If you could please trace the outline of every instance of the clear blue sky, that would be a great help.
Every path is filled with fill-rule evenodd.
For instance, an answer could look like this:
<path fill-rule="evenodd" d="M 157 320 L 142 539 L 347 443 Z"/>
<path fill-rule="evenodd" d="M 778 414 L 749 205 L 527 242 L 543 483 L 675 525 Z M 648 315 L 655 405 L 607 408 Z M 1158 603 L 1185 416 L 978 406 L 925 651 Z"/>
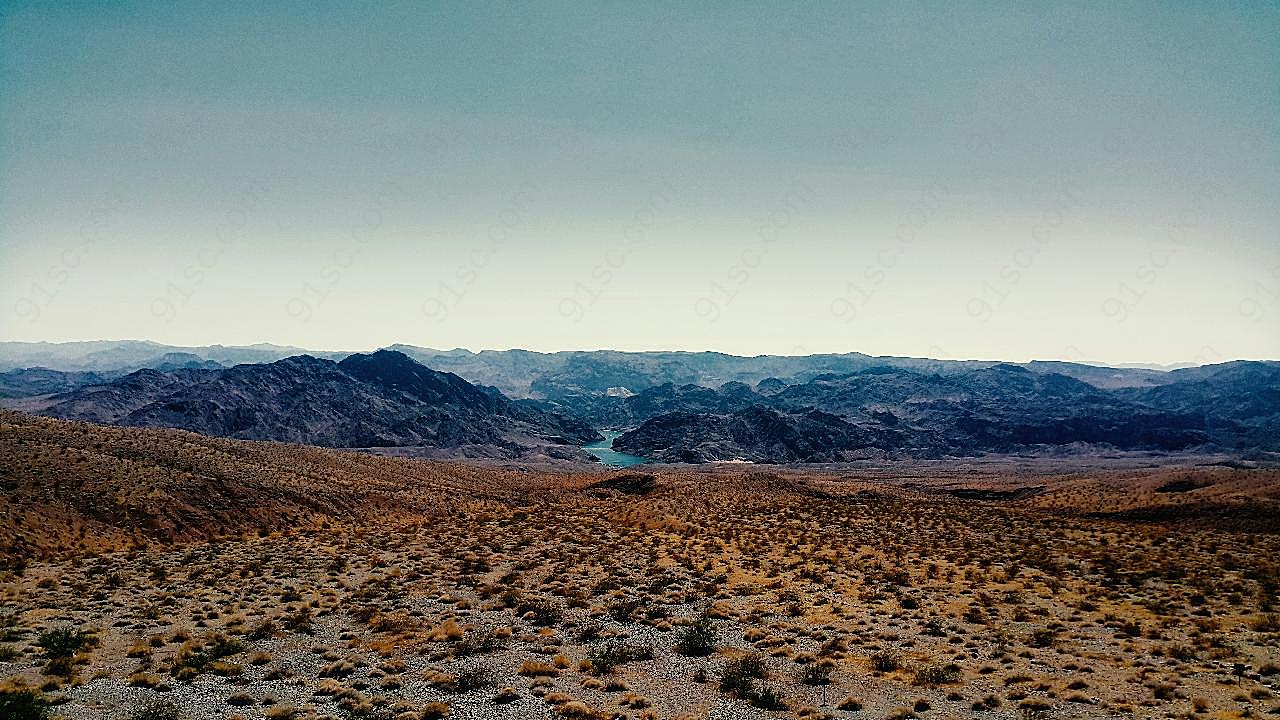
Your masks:
<path fill-rule="evenodd" d="M 0 2 L 0 339 L 144 338 L 179 344 L 272 342 L 355 350 L 399 341 L 438 347 L 565 349 L 715 349 L 742 354 L 840 351 L 961 357 L 1168 362 L 1280 356 L 1280 12 L 1277 3 L 1087 3 L 1055 8 L 1040 3 L 724 4 L 626 3 L 107 3 Z"/>

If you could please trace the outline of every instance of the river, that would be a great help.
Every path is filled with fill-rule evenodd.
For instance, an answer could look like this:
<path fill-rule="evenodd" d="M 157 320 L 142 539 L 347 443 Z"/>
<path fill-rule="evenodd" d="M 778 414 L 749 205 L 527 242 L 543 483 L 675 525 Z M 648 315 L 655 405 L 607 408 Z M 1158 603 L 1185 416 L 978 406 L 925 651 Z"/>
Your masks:
<path fill-rule="evenodd" d="M 604 436 L 604 440 L 583 446 L 584 450 L 598 458 L 605 465 L 611 467 L 629 467 L 647 462 L 646 458 L 618 452 L 612 449 L 612 442 L 623 433 L 615 431 L 600 431 Z"/>

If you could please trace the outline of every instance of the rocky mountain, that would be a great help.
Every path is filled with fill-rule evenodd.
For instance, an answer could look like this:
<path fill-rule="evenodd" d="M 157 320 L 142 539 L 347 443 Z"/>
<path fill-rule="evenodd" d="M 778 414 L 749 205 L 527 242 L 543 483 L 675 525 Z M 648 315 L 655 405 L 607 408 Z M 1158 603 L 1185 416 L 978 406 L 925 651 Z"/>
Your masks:
<path fill-rule="evenodd" d="M 759 405 L 725 414 L 674 412 L 656 416 L 614 441 L 613 449 L 662 461 L 693 463 L 736 460 L 767 463 L 794 463 L 833 462 L 884 456 L 887 451 L 899 448 L 906 443 L 905 434 L 882 423 L 850 420 L 815 409 L 798 412 L 785 412 Z"/>
<path fill-rule="evenodd" d="M 161 355 L 147 366 L 161 372 L 168 372 L 181 369 L 219 369 L 226 366 L 215 360 L 205 359 L 193 353 L 181 352 L 170 352 Z"/>
<path fill-rule="evenodd" d="M 219 437 L 296 442 L 329 447 L 364 448 L 425 448 L 458 450 L 455 454 L 514 458 L 537 454 L 567 458 L 583 458 L 574 446 L 602 438 L 589 425 L 568 415 L 513 402 L 499 393 L 487 392 L 452 374 L 434 371 L 395 351 L 381 351 L 366 355 L 352 355 L 339 362 L 303 355 L 263 364 L 243 364 L 220 370 L 183 369 L 167 372 L 144 369 L 110 382 L 86 387 L 52 397 L 39 412 L 49 416 L 119 425 L 180 428 Z"/>
<path fill-rule="evenodd" d="M 1275 444 L 1280 437 L 1280 362 L 1237 361 L 1225 364 L 1182 369 L 1169 372 L 1173 382 L 1152 387 L 1128 389 L 1119 392 L 1120 396 L 1149 407 L 1199 417 L 1204 430 L 1229 447 L 1244 449 Z"/>
<path fill-rule="evenodd" d="M 1083 444 L 1121 449 L 1171 451 L 1208 447 L 1237 450 L 1280 450 L 1280 365 L 1273 363 L 1231 363 L 1172 372 L 1174 383 L 1156 386 L 1104 389 L 1062 374 L 1037 372 L 1019 365 L 999 364 L 946 375 L 880 366 L 853 373 L 824 376 L 779 388 L 776 382 L 766 383 L 766 393 L 733 382 L 714 392 L 697 386 L 652 388 L 623 401 L 640 425 L 612 443 L 616 450 L 663 461 L 694 462 L 738 459 L 759 462 L 827 462 L 885 455 L 925 457 L 996 452 L 1004 453 Z"/>

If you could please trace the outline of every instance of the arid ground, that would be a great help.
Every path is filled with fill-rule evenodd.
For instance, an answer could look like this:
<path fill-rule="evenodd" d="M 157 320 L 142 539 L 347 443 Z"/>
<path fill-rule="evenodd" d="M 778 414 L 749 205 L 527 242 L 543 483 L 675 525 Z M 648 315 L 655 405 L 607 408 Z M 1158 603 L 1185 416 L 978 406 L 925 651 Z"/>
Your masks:
<path fill-rule="evenodd" d="M 277 444 L 221 440 L 175 431 L 105 427 L 6 413 L 0 416 L 2 607 L 0 611 L 0 716 L 77 718 L 696 718 L 949 718 L 1262 717 L 1280 712 L 1280 470 L 1181 460 L 1062 462 L 983 459 L 800 470 L 756 466 L 534 469 L 429 462 Z"/>

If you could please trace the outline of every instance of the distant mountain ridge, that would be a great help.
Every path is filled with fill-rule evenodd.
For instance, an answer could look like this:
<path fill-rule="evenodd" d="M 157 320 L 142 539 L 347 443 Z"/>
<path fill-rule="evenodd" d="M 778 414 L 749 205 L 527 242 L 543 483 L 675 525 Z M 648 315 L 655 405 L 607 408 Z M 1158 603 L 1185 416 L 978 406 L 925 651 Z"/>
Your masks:
<path fill-rule="evenodd" d="M 519 349 L 471 351 L 462 349 L 440 350 L 397 343 L 384 348 L 398 351 L 434 369 L 456 373 L 473 383 L 496 387 L 509 397 L 551 400 L 603 394 L 612 389 L 634 393 L 659 384 L 696 384 L 714 388 L 733 381 L 754 385 L 770 377 L 790 383 L 802 382 L 820 375 L 855 372 L 877 366 L 901 367 L 922 372 L 948 374 L 1000 364 L 989 360 L 945 360 L 867 355 L 859 353 L 743 357 L 716 352 L 672 351 L 629 352 L 605 350 L 544 353 Z M 0 342 L 0 372 L 37 367 L 53 370 L 125 374 L 145 367 L 158 367 L 166 354 L 179 353 L 226 366 L 244 363 L 264 363 L 304 354 L 337 361 L 353 351 L 317 351 L 298 347 L 273 345 L 179 347 L 132 340 L 59 343 Z M 1101 387 L 1144 386 L 1166 382 L 1168 369 L 1117 367 L 1055 361 L 1033 361 L 1022 365 L 1034 371 L 1064 374 Z"/>
<path fill-rule="evenodd" d="M 898 454 L 912 457 L 1016 452 L 1055 446 L 1087 445 L 1129 450 L 1188 450 L 1209 446 L 1234 450 L 1280 450 L 1280 364 L 1244 361 L 1177 371 L 1172 385 L 1106 390 L 1063 375 L 1034 372 L 1022 366 L 1001 364 L 951 375 L 926 374 L 894 367 L 879 367 L 845 375 L 827 375 L 762 393 L 732 382 L 717 392 L 696 386 L 652 388 L 624 400 L 625 409 L 640 425 L 614 441 L 614 449 L 655 459 L 680 462 L 743 460 L 758 462 L 833 462 Z M 662 411 L 643 418 L 647 409 Z"/>
<path fill-rule="evenodd" d="M 262 364 L 242 364 L 222 370 L 180 369 L 168 372 L 145 369 L 106 383 L 84 387 L 51 397 L 40 413 L 54 417 L 130 426 L 179 428 L 221 437 L 296 442 L 329 447 L 468 449 L 464 454 L 513 458 L 539 453 L 566 459 L 584 458 L 574 446 L 602 438 L 588 425 L 565 414 L 512 402 L 504 396 L 479 389 L 454 374 L 430 370 L 397 351 L 380 351 L 366 355 L 354 354 L 339 362 L 302 355 Z"/>
<path fill-rule="evenodd" d="M 263 363 L 303 354 L 335 360 L 347 356 L 350 352 L 311 351 L 301 348 L 268 344 L 259 344 L 247 346 L 172 346 L 148 341 L 124 340 L 120 341 L 86 341 L 59 343 L 39 342 L 0 342 L 0 371 L 38 367 L 60 371 L 84 371 L 125 373 L 144 368 L 155 368 L 165 362 L 165 356 L 176 354 L 204 361 L 212 361 L 224 366 L 246 363 Z"/>

